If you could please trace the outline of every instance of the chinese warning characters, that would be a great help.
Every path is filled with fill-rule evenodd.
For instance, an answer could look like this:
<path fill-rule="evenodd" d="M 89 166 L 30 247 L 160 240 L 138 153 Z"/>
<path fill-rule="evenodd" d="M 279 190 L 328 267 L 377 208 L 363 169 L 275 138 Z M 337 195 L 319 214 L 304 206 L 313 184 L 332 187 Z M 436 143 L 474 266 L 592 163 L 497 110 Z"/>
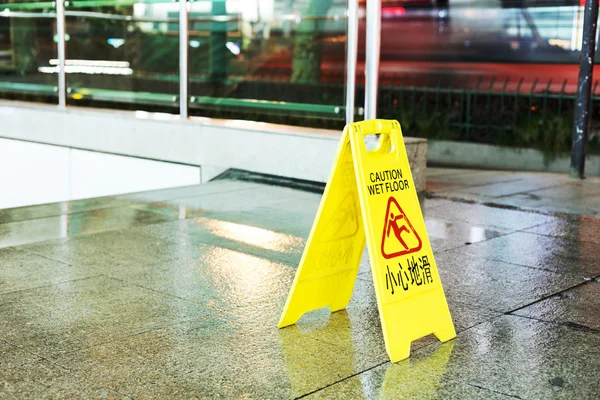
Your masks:
<path fill-rule="evenodd" d="M 391 268 L 388 264 L 386 275 L 386 288 L 392 295 L 399 289 L 406 291 L 413 286 L 417 287 L 433 283 L 433 279 L 431 271 L 431 267 L 427 254 L 420 257 L 411 256 L 410 258 L 406 258 L 406 262 L 404 266 L 401 261 L 397 263 L 397 268 Z"/>
<path fill-rule="evenodd" d="M 382 256 L 386 259 L 397 259 L 397 267 L 387 265 L 386 280 L 386 289 L 393 295 L 399 288 L 406 292 L 412 286 L 418 287 L 433 282 L 430 263 L 427 255 L 423 255 L 415 259 L 414 255 L 405 259 L 399 259 L 399 257 L 416 253 L 420 251 L 422 247 L 422 240 L 397 200 L 393 196 L 388 199 L 381 247 Z"/>

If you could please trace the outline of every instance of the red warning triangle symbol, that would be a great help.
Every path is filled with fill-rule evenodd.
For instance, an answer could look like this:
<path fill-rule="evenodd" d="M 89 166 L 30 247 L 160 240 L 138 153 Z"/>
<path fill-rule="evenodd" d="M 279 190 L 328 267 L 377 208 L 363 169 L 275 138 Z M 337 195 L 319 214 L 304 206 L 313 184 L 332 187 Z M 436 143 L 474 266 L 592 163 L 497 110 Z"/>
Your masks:
<path fill-rule="evenodd" d="M 384 258 L 389 259 L 412 253 L 421 250 L 422 245 L 422 241 L 415 229 L 395 198 L 391 196 L 388 201 L 381 245 L 381 251 Z"/>

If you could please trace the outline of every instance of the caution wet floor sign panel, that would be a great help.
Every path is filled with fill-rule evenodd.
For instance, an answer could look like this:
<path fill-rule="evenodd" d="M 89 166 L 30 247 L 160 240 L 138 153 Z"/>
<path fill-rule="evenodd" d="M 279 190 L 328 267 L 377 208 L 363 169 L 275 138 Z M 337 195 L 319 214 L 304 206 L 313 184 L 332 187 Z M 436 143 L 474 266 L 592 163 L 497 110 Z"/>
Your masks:
<path fill-rule="evenodd" d="M 350 299 L 365 242 L 368 248 L 379 312 L 387 351 L 393 362 L 409 357 L 411 341 L 433 333 L 440 341 L 447 341 L 456 336 L 429 241 L 398 122 L 392 121 L 372 120 L 348 125 L 343 133 L 338 154 L 279 325 L 283 327 L 294 323 L 306 312 L 329 306 L 332 312 L 345 308 Z M 366 149 L 365 136 L 379 133 L 378 146 L 372 150 Z"/>

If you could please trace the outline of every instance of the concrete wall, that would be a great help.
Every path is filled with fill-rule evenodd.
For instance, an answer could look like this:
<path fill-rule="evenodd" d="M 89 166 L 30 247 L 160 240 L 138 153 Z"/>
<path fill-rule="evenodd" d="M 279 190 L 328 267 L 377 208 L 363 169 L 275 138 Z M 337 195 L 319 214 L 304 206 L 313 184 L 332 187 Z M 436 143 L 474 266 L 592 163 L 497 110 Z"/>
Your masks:
<path fill-rule="evenodd" d="M 115 154 L 197 166 L 201 166 L 203 181 L 207 181 L 229 168 L 233 168 L 293 178 L 326 183 L 342 132 L 294 127 L 248 121 L 218 120 L 197 117 L 183 122 L 177 116 L 143 112 L 126 112 L 77 108 L 58 110 L 55 106 L 35 105 L 28 103 L 0 102 L 0 137 L 23 140 Z M 424 191 L 427 145 L 425 140 L 406 138 L 406 143 L 417 188 Z"/>
<path fill-rule="evenodd" d="M 97 197 L 196 184 L 200 183 L 200 167 L 183 165 L 75 149 L 64 147 L 0 138 L 0 209 Z"/>
<path fill-rule="evenodd" d="M 483 144 L 437 140 L 430 140 L 428 148 L 428 162 L 436 165 L 483 168 L 499 169 L 543 171 L 569 174 L 570 165 L 570 156 L 564 156 L 551 160 L 546 161 L 542 152 L 538 150 L 507 147 Z M 586 175 L 593 176 L 600 176 L 600 156 L 589 154 L 586 158 Z"/>

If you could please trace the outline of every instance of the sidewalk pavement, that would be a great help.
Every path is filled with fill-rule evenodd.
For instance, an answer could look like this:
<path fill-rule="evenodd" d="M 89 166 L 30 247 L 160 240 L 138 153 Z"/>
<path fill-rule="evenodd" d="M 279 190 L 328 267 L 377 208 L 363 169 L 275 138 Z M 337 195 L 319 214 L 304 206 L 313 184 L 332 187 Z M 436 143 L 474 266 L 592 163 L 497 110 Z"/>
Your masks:
<path fill-rule="evenodd" d="M 332 314 L 323 309 L 304 316 L 297 325 L 279 330 L 276 326 L 321 198 L 320 194 L 243 181 L 221 180 L 204 185 L 0 211 L 0 398 L 352 398 L 472 398 L 499 399 L 598 398 L 600 385 L 600 182 L 597 178 L 582 182 L 551 174 L 429 169 L 428 192 L 422 208 L 457 333 L 457 339 L 441 345 L 432 336 L 413 342 L 411 359 L 391 365 L 384 347 L 367 255 L 363 259 L 351 302 L 346 310 Z"/>

